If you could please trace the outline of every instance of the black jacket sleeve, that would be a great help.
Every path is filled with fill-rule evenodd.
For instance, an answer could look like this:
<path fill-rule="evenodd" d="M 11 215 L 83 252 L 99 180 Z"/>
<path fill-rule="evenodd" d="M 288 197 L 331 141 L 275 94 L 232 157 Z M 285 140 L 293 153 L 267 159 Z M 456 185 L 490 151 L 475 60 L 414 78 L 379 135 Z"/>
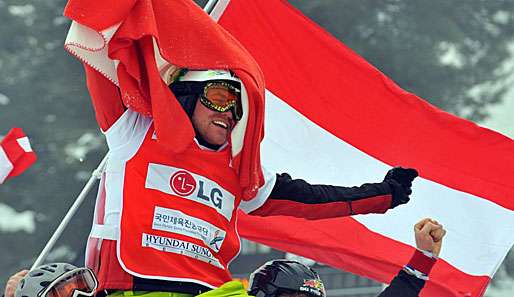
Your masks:
<path fill-rule="evenodd" d="M 421 289 L 425 286 L 425 281 L 416 277 L 416 276 L 409 274 L 403 270 L 401 270 L 386 289 L 377 296 L 380 297 L 415 297 L 419 296 Z"/>
<path fill-rule="evenodd" d="M 383 213 L 393 206 L 393 190 L 389 183 L 385 182 L 375 183 L 367 183 L 360 186 L 348 187 L 329 185 L 311 184 L 301 179 L 292 179 L 288 173 L 277 174 L 275 184 L 266 202 L 258 209 L 251 214 L 256 215 L 264 216 L 277 215 L 283 215 L 299 217 L 310 219 L 320 219 L 370 213 Z"/>
<path fill-rule="evenodd" d="M 328 185 L 310 184 L 304 180 L 300 179 L 292 179 L 288 173 L 277 174 L 276 182 L 270 195 L 269 199 L 276 199 L 289 200 L 309 204 L 315 204 L 345 201 L 343 202 L 355 201 L 372 197 L 384 195 L 391 195 L 391 188 L 387 182 L 375 183 L 366 183 L 360 186 L 348 187 Z"/>

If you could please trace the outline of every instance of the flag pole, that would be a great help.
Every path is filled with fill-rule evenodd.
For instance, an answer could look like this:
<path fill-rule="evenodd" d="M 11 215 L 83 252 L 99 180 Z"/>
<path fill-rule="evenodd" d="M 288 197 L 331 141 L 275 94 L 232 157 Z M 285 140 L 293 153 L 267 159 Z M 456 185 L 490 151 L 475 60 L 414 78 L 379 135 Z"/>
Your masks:
<path fill-rule="evenodd" d="M 214 8 L 215 5 L 217 4 L 219 0 L 209 0 L 208 2 L 203 9 L 207 14 L 210 14 Z"/>
<path fill-rule="evenodd" d="M 41 265 L 48 255 L 50 251 L 54 246 L 56 242 L 62 234 L 64 230 L 82 203 L 85 199 L 87 195 L 92 188 L 96 182 L 96 180 L 101 178 L 101 176 L 105 169 L 105 165 L 108 158 L 108 153 L 103 159 L 98 166 L 92 173 L 90 178 L 61 222 L 50 239 L 33 264 L 30 270 L 32 270 L 37 267 Z"/>

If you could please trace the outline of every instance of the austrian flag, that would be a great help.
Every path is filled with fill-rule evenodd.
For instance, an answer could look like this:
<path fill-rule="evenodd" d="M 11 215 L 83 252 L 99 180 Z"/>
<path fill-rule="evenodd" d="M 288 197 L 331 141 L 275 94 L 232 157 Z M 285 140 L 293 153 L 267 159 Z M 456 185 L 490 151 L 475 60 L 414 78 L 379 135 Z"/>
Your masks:
<path fill-rule="evenodd" d="M 295 178 L 303 178 L 313 183 L 355 185 L 372 180 L 379 180 L 392 165 L 416 168 L 421 176 L 414 181 L 410 203 L 380 215 L 366 215 L 313 221 L 282 216 L 271 217 L 241 216 L 238 221 L 241 236 L 383 282 L 389 282 L 409 259 L 415 250 L 412 226 L 423 217 L 432 217 L 442 223 L 448 232 L 443 244 L 440 257 L 429 276 L 429 280 L 421 293 L 422 297 L 481 297 L 490 280 L 514 242 L 514 141 L 500 134 L 441 111 L 415 95 L 407 92 L 343 44 L 331 36 L 285 1 L 273 0 L 219 0 L 211 14 L 226 29 L 253 55 L 264 73 L 266 85 L 265 137 L 261 148 L 263 167 L 272 172 L 288 172 Z"/>
<path fill-rule="evenodd" d="M 21 128 L 12 128 L 6 136 L 0 141 L 0 184 L 9 178 L 20 175 L 23 172 L 35 162 L 37 158 L 30 145 L 29 139 L 24 133 Z"/>

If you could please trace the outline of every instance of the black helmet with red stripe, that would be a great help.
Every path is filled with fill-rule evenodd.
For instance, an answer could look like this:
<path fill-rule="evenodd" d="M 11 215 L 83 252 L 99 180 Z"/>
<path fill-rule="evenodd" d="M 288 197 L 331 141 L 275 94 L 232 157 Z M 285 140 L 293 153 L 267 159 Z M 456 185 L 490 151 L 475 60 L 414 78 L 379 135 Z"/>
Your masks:
<path fill-rule="evenodd" d="M 251 274 L 249 281 L 249 294 L 258 297 L 277 297 L 281 295 L 305 295 L 313 297 L 324 297 L 326 296 L 323 282 L 315 271 L 300 262 L 289 260 L 281 259 L 267 262 Z"/>

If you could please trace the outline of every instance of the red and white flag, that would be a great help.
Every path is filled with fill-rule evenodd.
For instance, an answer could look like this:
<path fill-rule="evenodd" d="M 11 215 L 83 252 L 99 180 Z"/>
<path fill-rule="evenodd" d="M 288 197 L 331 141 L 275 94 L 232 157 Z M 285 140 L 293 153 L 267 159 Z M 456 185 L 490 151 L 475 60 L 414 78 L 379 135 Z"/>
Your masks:
<path fill-rule="evenodd" d="M 0 184 L 9 178 L 20 175 L 23 172 L 35 162 L 37 158 L 30 145 L 29 139 L 24 133 L 21 128 L 12 128 L 6 136 L 0 141 Z"/>
<path fill-rule="evenodd" d="M 296 218 L 243 216 L 239 221 L 240 234 L 247 238 L 383 282 L 389 282 L 409 259 L 414 249 L 413 226 L 420 218 L 431 217 L 444 224 L 448 231 L 439 259 L 421 296 L 482 296 L 490 280 L 514 242 L 514 140 L 440 110 L 414 95 L 403 90 L 378 70 L 303 15 L 284 0 L 220 0 L 211 15 L 243 44 L 257 61 L 264 73 L 266 84 L 266 103 L 265 138 L 261 149 L 263 166 L 271 171 L 286 172 L 314 183 L 354 185 L 381 180 L 388 169 L 396 165 L 416 168 L 421 176 L 415 180 L 410 203 L 380 215 L 367 215 L 348 218 L 311 221 Z"/>

